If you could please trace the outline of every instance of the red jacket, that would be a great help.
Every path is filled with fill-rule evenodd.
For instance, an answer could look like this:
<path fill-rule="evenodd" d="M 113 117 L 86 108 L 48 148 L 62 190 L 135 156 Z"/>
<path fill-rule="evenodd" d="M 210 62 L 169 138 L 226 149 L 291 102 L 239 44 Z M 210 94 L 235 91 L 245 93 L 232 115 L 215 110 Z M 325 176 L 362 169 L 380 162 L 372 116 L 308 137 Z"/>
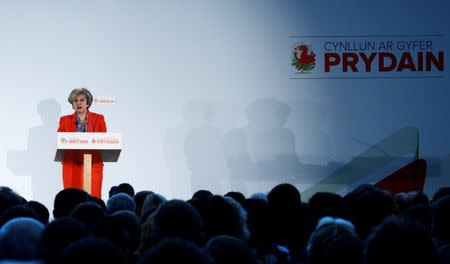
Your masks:
<path fill-rule="evenodd" d="M 101 194 L 103 173 L 103 163 L 101 158 L 101 154 L 97 151 L 66 150 L 64 153 L 63 164 L 63 184 L 64 188 L 74 188 L 83 189 L 83 153 L 92 153 L 91 190 L 87 192 L 98 198 L 101 198 Z M 107 132 L 106 125 L 103 115 L 98 114 L 91 112 L 89 112 L 86 117 L 87 125 L 87 132 Z M 61 117 L 59 125 L 58 132 L 77 132 L 76 125 L 76 113 Z"/>
<path fill-rule="evenodd" d="M 87 132 L 107 132 L 105 120 L 103 115 L 92 112 L 88 112 L 86 118 L 87 126 Z M 63 116 L 60 119 L 59 125 L 58 132 L 77 132 L 76 125 L 76 114 L 74 114 Z M 73 150 L 75 151 L 65 151 L 64 156 L 63 163 L 68 162 L 79 164 L 83 164 L 83 156 L 81 151 Z M 102 163 L 101 158 L 99 154 L 100 153 L 92 152 L 93 156 L 92 157 L 92 163 Z"/>
<path fill-rule="evenodd" d="M 86 120 L 88 127 L 87 132 L 107 132 L 107 130 L 105 120 L 103 115 L 92 112 L 88 112 L 87 117 L 86 115 Z M 58 132 L 77 132 L 76 127 L 76 115 L 74 112 L 74 114 L 63 116 L 60 119 L 59 125 Z"/>

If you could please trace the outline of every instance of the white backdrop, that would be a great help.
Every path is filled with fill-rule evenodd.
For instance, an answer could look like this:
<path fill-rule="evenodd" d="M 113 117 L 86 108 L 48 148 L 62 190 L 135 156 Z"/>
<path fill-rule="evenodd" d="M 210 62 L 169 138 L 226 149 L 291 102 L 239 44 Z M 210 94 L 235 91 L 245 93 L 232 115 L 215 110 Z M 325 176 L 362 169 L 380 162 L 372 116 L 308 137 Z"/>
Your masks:
<path fill-rule="evenodd" d="M 66 99 L 72 88 L 86 86 L 97 97 L 116 98 L 116 104 L 94 104 L 91 110 L 105 115 L 109 132 L 121 132 L 125 146 L 118 164 L 105 164 L 103 194 L 105 198 L 110 187 L 125 181 L 130 183 L 138 190 L 151 189 L 170 197 L 186 198 L 192 194 L 190 183 L 191 170 L 204 163 L 206 173 L 214 172 L 217 185 L 209 186 L 215 193 L 230 190 L 229 175 L 220 141 L 233 130 L 248 126 L 246 110 L 252 103 L 269 98 L 290 110 L 279 128 L 281 133 L 292 134 L 294 141 L 264 143 L 253 142 L 254 149 L 249 151 L 253 159 L 269 159 L 292 146 L 301 163 L 311 164 L 346 163 L 379 140 L 405 126 L 415 126 L 420 133 L 420 155 L 441 164 L 442 160 L 448 159 L 450 126 L 448 121 L 450 90 L 447 68 L 442 79 L 291 80 L 290 73 L 291 35 L 406 34 L 442 34 L 443 43 L 449 46 L 450 3 L 443 0 L 428 1 L 425 7 L 422 1 L 378 1 L 371 3 L 351 0 L 341 1 L 118 1 L 99 1 L 17 1 L 1 4 L 0 13 L 0 84 L 1 90 L 0 185 L 8 185 L 28 199 L 38 199 L 48 204 L 62 185 L 60 165 L 53 162 L 55 132 L 59 116 L 73 112 Z M 426 191 L 430 193 L 440 184 L 448 184 L 449 180 L 441 176 L 443 162 L 433 178 L 427 179 Z M 246 192 L 267 191 L 269 187 L 264 184 L 248 186 Z M 264 150 L 258 149 L 258 144 L 266 145 Z M 206 139 L 203 135 L 214 135 Z M 286 144 L 286 149 L 278 144 Z"/>

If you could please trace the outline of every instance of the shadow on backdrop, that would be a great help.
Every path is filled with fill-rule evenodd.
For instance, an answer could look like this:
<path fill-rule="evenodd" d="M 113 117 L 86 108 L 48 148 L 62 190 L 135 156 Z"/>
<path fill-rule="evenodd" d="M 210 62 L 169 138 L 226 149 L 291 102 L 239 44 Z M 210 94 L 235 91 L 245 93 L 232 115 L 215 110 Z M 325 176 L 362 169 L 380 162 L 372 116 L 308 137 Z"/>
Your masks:
<path fill-rule="evenodd" d="M 37 106 L 37 113 L 40 117 L 43 124 L 30 128 L 29 133 L 26 150 L 8 150 L 7 155 L 7 166 L 15 176 L 31 176 L 32 188 L 32 199 L 40 202 L 47 206 L 50 211 L 53 207 L 53 199 L 57 193 L 62 187 L 61 164 L 58 162 L 54 162 L 54 157 L 56 149 L 56 133 L 58 126 L 58 122 L 61 112 L 61 106 L 54 98 L 41 100 Z"/>
<path fill-rule="evenodd" d="M 185 199 L 190 198 L 192 194 L 191 186 L 190 171 L 187 165 L 184 150 L 184 141 L 189 131 L 193 128 L 201 126 L 203 118 L 201 113 L 196 108 L 196 102 L 189 102 L 183 106 L 181 113 L 181 123 L 175 127 L 166 129 L 163 146 L 164 148 L 164 154 L 166 166 L 169 172 L 171 190 L 174 197 L 179 197 Z"/>
<path fill-rule="evenodd" d="M 217 193 L 222 193 L 225 189 L 227 177 L 223 153 L 222 138 L 222 134 L 220 130 L 213 126 L 213 120 L 212 105 L 201 101 L 192 101 L 184 105 L 182 111 L 182 123 L 176 127 L 167 129 L 165 134 L 164 143 L 164 152 L 166 165 L 169 171 L 171 184 L 172 192 L 175 197 L 190 198 L 195 191 L 201 189 L 207 189 Z"/>
<path fill-rule="evenodd" d="M 285 126 L 290 114 L 291 110 L 287 103 L 271 98 L 254 101 L 246 109 L 247 123 L 243 128 L 234 128 L 227 133 L 224 140 L 225 150 L 225 155 L 230 173 L 230 178 L 231 190 L 245 192 L 256 191 L 255 187 L 261 191 L 268 188 L 263 187 L 259 184 L 266 181 L 269 187 L 281 182 L 295 183 L 301 172 L 301 165 L 295 149 L 295 136 L 293 132 Z"/>
<path fill-rule="evenodd" d="M 330 126 L 330 114 L 326 106 L 318 102 L 306 101 L 292 101 L 288 103 L 291 108 L 291 113 L 287 125 L 296 136 L 295 141 L 297 155 L 302 163 L 326 165 L 328 162 L 336 160 L 335 147 L 329 134 Z"/>
<path fill-rule="evenodd" d="M 221 130 L 214 126 L 214 110 L 211 104 L 204 102 L 190 102 L 190 109 L 198 118 L 198 123 L 190 129 L 186 135 L 184 143 L 184 151 L 186 159 L 187 168 L 191 171 L 191 179 L 192 193 L 202 189 L 206 189 L 216 194 L 223 194 L 228 189 L 227 174 L 224 155 L 223 142 L 223 136 Z"/>

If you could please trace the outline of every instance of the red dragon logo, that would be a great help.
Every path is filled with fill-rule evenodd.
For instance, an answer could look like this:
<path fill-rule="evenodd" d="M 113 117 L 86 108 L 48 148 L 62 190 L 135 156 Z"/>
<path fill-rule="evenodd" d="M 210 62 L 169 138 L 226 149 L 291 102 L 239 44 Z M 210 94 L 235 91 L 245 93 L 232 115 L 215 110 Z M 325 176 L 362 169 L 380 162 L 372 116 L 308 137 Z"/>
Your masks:
<path fill-rule="evenodd" d="M 308 46 L 304 44 L 301 44 L 296 47 L 295 47 L 293 51 L 292 66 L 293 66 L 301 73 L 309 73 L 315 66 L 315 58 L 316 54 L 314 52 L 310 51 Z"/>

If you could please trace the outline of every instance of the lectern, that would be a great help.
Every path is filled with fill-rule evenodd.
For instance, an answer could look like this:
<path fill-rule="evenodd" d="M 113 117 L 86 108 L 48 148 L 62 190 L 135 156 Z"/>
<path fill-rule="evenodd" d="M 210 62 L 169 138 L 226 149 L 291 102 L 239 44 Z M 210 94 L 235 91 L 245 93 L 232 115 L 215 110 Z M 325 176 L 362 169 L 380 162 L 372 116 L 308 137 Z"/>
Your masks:
<path fill-rule="evenodd" d="M 80 150 L 83 154 L 84 159 L 83 166 L 83 189 L 91 195 L 91 182 L 92 160 L 92 151 L 99 151 L 103 162 L 117 162 L 122 148 L 122 141 L 120 133 L 89 133 L 67 132 L 59 132 L 57 135 L 57 146 L 54 160 L 57 162 L 63 161 L 64 157 L 64 152 L 67 150 Z"/>

